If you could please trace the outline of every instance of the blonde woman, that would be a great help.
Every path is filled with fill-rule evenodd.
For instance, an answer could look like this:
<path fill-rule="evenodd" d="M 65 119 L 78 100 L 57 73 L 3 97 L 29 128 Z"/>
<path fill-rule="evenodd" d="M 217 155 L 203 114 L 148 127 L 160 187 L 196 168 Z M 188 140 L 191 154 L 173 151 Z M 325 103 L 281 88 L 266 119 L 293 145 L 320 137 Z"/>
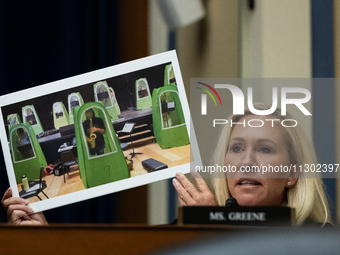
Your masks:
<path fill-rule="evenodd" d="M 225 124 L 214 154 L 213 163 L 222 166 L 234 166 L 237 172 L 219 173 L 218 178 L 211 178 L 211 191 L 198 173 L 193 173 L 197 184 L 197 190 L 183 174 L 177 173 L 173 183 L 179 195 L 179 201 L 181 205 L 216 205 L 223 206 L 227 198 L 234 197 L 241 206 L 287 206 L 295 208 L 296 216 L 295 223 L 299 225 L 318 223 L 326 224 L 331 222 L 328 204 L 324 189 L 323 183 L 319 175 L 307 176 L 305 172 L 296 171 L 275 173 L 275 175 L 245 172 L 244 169 L 253 167 L 270 166 L 280 169 L 284 166 L 296 167 L 307 164 L 317 164 L 314 148 L 304 131 L 298 125 L 294 127 L 283 127 L 280 122 L 285 119 L 285 126 L 294 126 L 296 123 L 289 123 L 288 119 L 294 119 L 288 114 L 281 117 L 279 108 L 271 114 L 264 116 L 255 116 L 248 109 L 243 116 L 238 115 L 232 116 L 228 119 L 228 123 L 246 123 L 231 126 Z M 254 119 L 262 121 L 263 125 L 258 127 L 251 127 L 245 124 Z M 268 110 L 269 106 L 262 104 L 257 104 L 255 108 L 259 110 Z"/>

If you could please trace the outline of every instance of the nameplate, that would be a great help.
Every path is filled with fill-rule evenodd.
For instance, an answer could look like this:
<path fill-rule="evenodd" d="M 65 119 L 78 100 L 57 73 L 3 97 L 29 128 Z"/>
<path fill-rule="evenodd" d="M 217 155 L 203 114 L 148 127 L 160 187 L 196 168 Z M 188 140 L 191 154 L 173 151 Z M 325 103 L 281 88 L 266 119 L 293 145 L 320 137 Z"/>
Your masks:
<path fill-rule="evenodd" d="M 292 226 L 295 210 L 289 207 L 220 207 L 190 206 L 180 207 L 178 222 L 179 224 L 212 225 L 228 225 L 251 226 Z"/>

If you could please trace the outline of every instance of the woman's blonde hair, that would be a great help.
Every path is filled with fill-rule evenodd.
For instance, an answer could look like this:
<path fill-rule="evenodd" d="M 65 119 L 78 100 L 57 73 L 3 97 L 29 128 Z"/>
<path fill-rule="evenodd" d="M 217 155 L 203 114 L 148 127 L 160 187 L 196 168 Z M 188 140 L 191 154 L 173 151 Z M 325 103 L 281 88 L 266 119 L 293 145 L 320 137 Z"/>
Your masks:
<path fill-rule="evenodd" d="M 295 209 L 295 221 L 296 225 L 300 225 L 307 220 L 324 223 L 331 222 L 328 202 L 326 196 L 324 189 L 324 185 L 319 175 L 313 175 L 313 178 L 306 176 L 306 173 L 300 173 L 298 181 L 291 187 L 287 188 L 286 200 L 284 205 Z M 287 148 L 290 158 L 292 164 L 301 165 L 310 164 L 317 164 L 317 160 L 313 144 L 299 125 L 292 128 L 286 128 L 281 125 L 281 121 L 285 119 L 285 125 L 294 126 L 295 122 L 289 123 L 289 119 L 293 119 L 288 113 L 284 116 L 280 115 L 280 109 L 278 109 L 267 117 L 281 120 L 273 122 L 280 127 L 285 139 Z M 213 164 L 224 165 L 225 156 L 228 148 L 231 135 L 233 128 L 226 124 L 221 133 L 221 138 L 218 143 L 213 158 Z M 212 188 L 215 194 L 218 204 L 221 206 L 225 204 L 226 199 L 230 196 L 225 174 L 220 172 L 220 177 L 211 179 Z M 234 123 L 248 115 L 254 115 L 249 110 L 245 110 L 245 115 L 233 115 L 228 118 L 228 123 Z M 269 110 L 270 106 L 258 103 L 253 106 L 259 110 Z"/>

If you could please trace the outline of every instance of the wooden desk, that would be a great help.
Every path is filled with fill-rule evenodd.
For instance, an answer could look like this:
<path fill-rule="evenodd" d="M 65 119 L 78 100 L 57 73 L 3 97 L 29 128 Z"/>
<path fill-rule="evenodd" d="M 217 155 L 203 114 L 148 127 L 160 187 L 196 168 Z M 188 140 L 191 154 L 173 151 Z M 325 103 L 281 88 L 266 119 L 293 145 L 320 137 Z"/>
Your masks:
<path fill-rule="evenodd" d="M 62 225 L 64 224 L 35 227 L 27 227 L 9 226 L 5 224 L 0 225 L 0 246 L 1 254 L 40 254 L 45 253 L 50 255 L 71 254 L 138 254 L 148 254 L 159 251 L 167 250 L 175 247 L 193 242 L 205 241 L 228 233 L 232 236 L 235 233 L 241 231 L 252 231 L 252 229 L 247 228 L 225 227 L 218 228 L 206 227 L 180 227 L 167 225 L 154 227 L 135 225 L 82 225 Z M 259 231 L 258 227 L 255 231 Z"/>

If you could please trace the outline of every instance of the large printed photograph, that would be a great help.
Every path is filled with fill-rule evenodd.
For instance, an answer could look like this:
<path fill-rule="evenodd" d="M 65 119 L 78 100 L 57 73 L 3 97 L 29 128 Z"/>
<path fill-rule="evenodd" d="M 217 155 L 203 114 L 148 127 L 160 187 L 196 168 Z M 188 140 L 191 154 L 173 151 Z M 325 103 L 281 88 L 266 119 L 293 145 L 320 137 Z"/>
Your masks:
<path fill-rule="evenodd" d="M 1 139 L 9 180 L 14 196 L 19 196 L 28 200 L 31 206 L 36 212 L 146 184 L 172 177 L 179 171 L 187 174 L 190 170 L 190 162 L 200 158 L 195 145 L 193 132 L 189 132 L 191 119 L 184 87 L 175 50 L 92 72 L 10 94 L 1 97 L 1 121 L 0 125 Z"/>

